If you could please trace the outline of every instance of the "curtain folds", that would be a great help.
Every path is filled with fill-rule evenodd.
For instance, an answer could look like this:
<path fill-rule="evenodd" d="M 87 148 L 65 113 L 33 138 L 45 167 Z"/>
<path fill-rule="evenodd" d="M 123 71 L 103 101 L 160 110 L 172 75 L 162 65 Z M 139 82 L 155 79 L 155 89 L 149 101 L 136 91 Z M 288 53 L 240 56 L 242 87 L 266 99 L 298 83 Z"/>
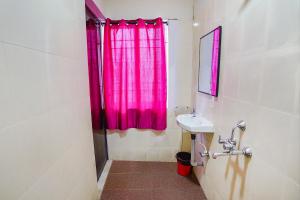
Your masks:
<path fill-rule="evenodd" d="M 142 19 L 138 19 L 136 24 L 127 24 L 125 20 L 120 20 L 118 24 L 112 22 L 107 18 L 104 30 L 104 96 L 106 120 L 108 129 L 117 129 L 124 130 L 130 128 L 162 130 L 166 128 L 167 122 L 166 118 L 167 90 L 166 57 L 164 31 L 163 21 L 160 17 L 152 21 L 155 23 L 148 24 Z"/>
<path fill-rule="evenodd" d="M 91 109 L 92 121 L 92 125 L 93 129 L 98 130 L 102 128 L 102 119 L 101 117 L 102 113 L 100 88 L 99 67 L 99 59 L 98 55 L 99 51 L 98 47 L 99 35 L 99 31 L 94 21 L 93 20 L 89 20 L 86 25 L 87 36 L 87 40 L 88 62 L 89 79 L 90 99 Z"/>
<path fill-rule="evenodd" d="M 217 94 L 217 87 L 218 75 L 219 55 L 220 57 L 219 52 L 220 45 L 219 47 L 220 41 L 219 43 L 220 37 L 220 28 L 218 28 L 214 31 L 213 40 L 212 56 L 211 71 L 211 95 L 216 96 Z"/>

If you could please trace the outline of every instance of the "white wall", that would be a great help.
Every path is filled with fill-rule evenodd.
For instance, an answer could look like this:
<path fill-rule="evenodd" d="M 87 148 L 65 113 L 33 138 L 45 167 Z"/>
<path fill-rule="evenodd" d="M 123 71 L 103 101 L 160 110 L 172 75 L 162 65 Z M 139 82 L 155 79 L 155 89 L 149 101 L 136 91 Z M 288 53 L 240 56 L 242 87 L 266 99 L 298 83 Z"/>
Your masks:
<path fill-rule="evenodd" d="M 168 102 L 168 125 L 166 131 L 159 133 L 148 130 L 143 131 L 135 129 L 131 129 L 123 133 L 119 133 L 110 131 L 108 135 L 108 147 L 110 159 L 125 160 L 145 160 L 168 161 L 174 161 L 174 157 L 180 146 L 181 135 L 181 131 L 176 124 L 174 114 L 174 107 L 178 105 L 191 105 L 192 71 L 192 0 L 151 0 L 102 0 L 105 16 L 114 19 L 119 19 L 154 18 L 161 16 L 163 19 L 174 18 L 178 18 L 178 21 L 170 21 L 169 26 L 169 85 L 168 89 L 169 93 Z"/>
<path fill-rule="evenodd" d="M 101 11 L 103 15 L 105 15 L 105 11 L 104 2 L 106 0 L 94 0 L 94 1 L 98 7 Z"/>
<path fill-rule="evenodd" d="M 19 1 L 15 0 L 0 0 L 0 7 L 0 156 L 0 199 L 7 200 L 25 199 L 32 200 L 61 200 L 65 199 L 92 200 L 96 199 L 97 191 L 89 103 L 88 76 L 86 56 L 85 11 L 84 1 L 78 0 Z"/>
<path fill-rule="evenodd" d="M 290 0 L 283 1 L 279 0 L 229 0 L 225 1 L 209 0 L 197 0 L 196 17 L 200 25 L 194 32 L 194 95 L 197 105 L 197 111 L 213 121 L 216 126 L 216 132 L 210 145 L 210 152 L 222 151 L 222 146 L 216 141 L 219 134 L 225 137 L 230 135 L 231 128 L 239 119 L 244 119 L 247 124 L 247 129 L 241 140 L 241 147 L 248 145 L 252 147 L 254 154 L 250 160 L 246 160 L 241 156 L 237 159 L 235 158 L 221 157 L 216 160 L 210 159 L 205 169 L 199 167 L 195 170 L 208 199 L 254 199 L 261 200 L 272 199 L 295 200 L 300 198 L 300 1 Z M 196 92 L 197 80 L 196 76 L 198 67 L 198 46 L 200 37 L 214 28 L 221 24 L 223 28 L 222 38 L 220 86 L 219 97 L 215 98 Z"/>

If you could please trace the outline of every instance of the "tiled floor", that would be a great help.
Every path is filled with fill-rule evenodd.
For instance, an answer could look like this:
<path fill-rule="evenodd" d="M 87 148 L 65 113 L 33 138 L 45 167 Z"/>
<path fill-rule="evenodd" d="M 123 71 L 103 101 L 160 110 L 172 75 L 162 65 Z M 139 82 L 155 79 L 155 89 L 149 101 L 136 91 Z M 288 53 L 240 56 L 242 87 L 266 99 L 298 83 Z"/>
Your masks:
<path fill-rule="evenodd" d="M 176 163 L 158 162 L 144 162 L 122 161 L 113 161 L 109 174 L 107 178 L 101 198 L 101 200 L 206 200 L 206 198 L 201 187 L 194 176 L 184 177 L 177 174 L 177 167 Z"/>

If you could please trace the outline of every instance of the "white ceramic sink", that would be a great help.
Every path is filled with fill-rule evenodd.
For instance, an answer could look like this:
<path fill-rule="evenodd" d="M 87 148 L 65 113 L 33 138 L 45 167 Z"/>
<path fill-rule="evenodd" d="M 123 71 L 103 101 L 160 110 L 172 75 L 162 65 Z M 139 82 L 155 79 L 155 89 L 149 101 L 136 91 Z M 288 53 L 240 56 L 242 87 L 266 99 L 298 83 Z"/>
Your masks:
<path fill-rule="evenodd" d="M 193 114 L 181 114 L 176 117 L 177 124 L 182 128 L 188 131 L 192 134 L 203 133 L 213 133 L 214 131 L 214 126 L 212 122 L 199 115 L 193 116 Z"/>

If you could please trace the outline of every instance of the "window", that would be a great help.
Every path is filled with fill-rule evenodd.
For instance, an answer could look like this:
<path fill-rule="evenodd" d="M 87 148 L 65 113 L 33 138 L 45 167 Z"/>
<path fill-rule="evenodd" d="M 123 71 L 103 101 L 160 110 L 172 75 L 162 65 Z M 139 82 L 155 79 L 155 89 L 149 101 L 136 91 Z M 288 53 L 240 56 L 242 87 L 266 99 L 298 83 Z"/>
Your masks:
<path fill-rule="evenodd" d="M 167 39 L 168 31 L 161 18 L 150 21 L 146 20 L 138 19 L 136 23 L 129 23 L 124 20 L 116 21 L 107 20 L 104 29 L 103 46 L 104 52 L 103 56 L 104 94 L 105 110 L 107 121 L 107 125 L 109 129 L 118 129 L 137 128 L 162 130 L 166 128 L 167 88 L 167 83 L 168 43 Z"/>

